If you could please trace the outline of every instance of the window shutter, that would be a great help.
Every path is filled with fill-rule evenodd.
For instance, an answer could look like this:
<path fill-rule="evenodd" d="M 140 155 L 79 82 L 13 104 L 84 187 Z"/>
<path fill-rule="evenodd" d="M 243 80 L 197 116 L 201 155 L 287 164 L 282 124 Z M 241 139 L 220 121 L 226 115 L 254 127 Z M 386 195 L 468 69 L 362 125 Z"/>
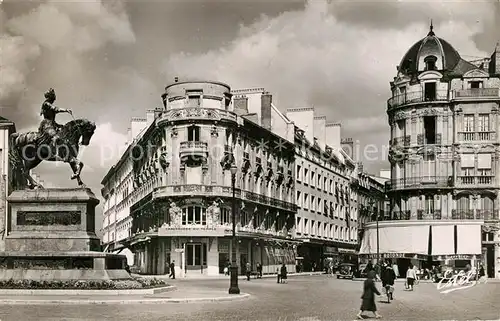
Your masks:
<path fill-rule="evenodd" d="M 492 159 L 491 154 L 478 154 L 478 169 L 491 169 L 492 167 Z"/>
<path fill-rule="evenodd" d="M 461 160 L 461 167 L 464 168 L 473 168 L 475 167 L 474 154 L 462 154 L 461 156 L 460 154 Z"/>

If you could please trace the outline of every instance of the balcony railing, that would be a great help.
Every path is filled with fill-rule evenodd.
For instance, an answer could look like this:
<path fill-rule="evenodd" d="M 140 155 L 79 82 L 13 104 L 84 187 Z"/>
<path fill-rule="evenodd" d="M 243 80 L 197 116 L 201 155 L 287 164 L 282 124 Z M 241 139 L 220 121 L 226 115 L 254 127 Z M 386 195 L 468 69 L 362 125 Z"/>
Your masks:
<path fill-rule="evenodd" d="M 232 197 L 232 188 L 227 186 L 211 185 L 212 186 L 204 185 L 171 185 L 157 188 L 154 193 L 155 198 L 163 197 L 182 196 L 203 196 L 207 197 L 209 196 Z M 279 208 L 290 211 L 296 211 L 297 207 L 295 204 L 252 192 L 246 191 L 236 188 L 235 191 L 235 196 L 241 199 Z"/>
<path fill-rule="evenodd" d="M 405 189 L 420 188 L 428 188 L 445 187 L 449 187 L 451 184 L 449 176 L 433 176 L 429 177 L 413 177 L 409 178 L 393 179 L 389 182 L 388 187 L 389 190 Z"/>
<path fill-rule="evenodd" d="M 417 145 L 441 145 L 442 141 L 442 136 L 441 134 L 437 134 L 435 135 L 435 139 L 433 143 L 430 143 L 426 138 L 424 134 L 418 134 L 417 137 Z"/>
<path fill-rule="evenodd" d="M 199 141 L 185 141 L 180 143 L 180 149 L 179 153 L 181 159 L 187 157 L 199 157 L 204 158 L 208 157 L 208 143 Z"/>
<path fill-rule="evenodd" d="M 454 99 L 473 98 L 483 98 L 498 97 L 500 98 L 499 92 L 499 88 L 469 88 L 471 89 L 467 89 L 457 90 L 455 92 Z"/>
<path fill-rule="evenodd" d="M 448 101 L 449 99 L 448 95 L 448 91 L 444 90 L 436 91 L 435 95 L 431 94 L 427 94 L 423 91 L 409 92 L 397 95 L 391 98 L 387 102 L 389 109 L 404 105 L 418 103 L 440 101 Z"/>
<path fill-rule="evenodd" d="M 391 140 L 393 141 L 390 141 L 390 145 L 397 145 L 410 146 L 411 140 L 411 136 L 409 135 L 405 135 L 407 136 L 396 137 Z"/>
<path fill-rule="evenodd" d="M 417 219 L 420 220 L 441 220 L 442 216 L 441 214 L 441 210 L 426 211 L 422 210 L 418 210 L 417 213 Z"/>
<path fill-rule="evenodd" d="M 494 182 L 494 176 L 459 176 L 458 179 L 458 184 L 461 185 L 492 185 Z"/>
<path fill-rule="evenodd" d="M 461 141 L 491 141 L 496 139 L 496 133 L 492 131 L 486 131 L 482 132 L 458 132 L 458 140 Z"/>
<path fill-rule="evenodd" d="M 480 209 L 476 210 L 476 218 L 480 219 L 489 220 L 500 220 L 499 214 L 500 214 L 498 210 L 497 211 L 493 210 L 487 210 Z"/>
<path fill-rule="evenodd" d="M 452 210 L 452 219 L 463 220 L 469 220 L 474 219 L 474 211 L 472 210 Z"/>

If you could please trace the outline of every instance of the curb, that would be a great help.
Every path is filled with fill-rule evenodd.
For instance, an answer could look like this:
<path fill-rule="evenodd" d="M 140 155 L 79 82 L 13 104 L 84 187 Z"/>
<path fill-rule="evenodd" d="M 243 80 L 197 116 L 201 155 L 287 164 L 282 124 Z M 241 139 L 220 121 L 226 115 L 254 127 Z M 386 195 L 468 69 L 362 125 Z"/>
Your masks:
<path fill-rule="evenodd" d="M 138 295 L 142 295 L 163 293 L 172 291 L 177 290 L 177 287 L 173 285 L 169 285 L 169 286 L 145 289 L 127 289 L 119 290 L 121 289 L 108 290 L 102 289 L 104 290 L 66 289 L 0 289 L 0 295 L 24 295 L 28 296 L 45 295 L 69 295 L 73 296 L 84 295 L 111 295 L 115 296 Z"/>
<path fill-rule="evenodd" d="M 198 276 L 176 277 L 175 281 L 203 280 L 229 280 L 231 276 L 222 276 L 216 275 L 218 276 Z M 306 272 L 304 273 L 291 273 L 287 274 L 288 277 L 315 276 L 327 275 L 323 272 Z M 167 275 L 148 275 L 132 274 L 136 276 L 144 278 L 169 279 Z M 261 278 L 275 278 L 278 276 L 275 274 L 264 274 Z M 246 280 L 246 276 L 240 274 L 238 277 L 239 280 Z M 251 279 L 252 280 L 256 279 L 255 276 L 252 276 Z"/>
<path fill-rule="evenodd" d="M 94 305 L 117 304 L 151 304 L 174 303 L 212 302 L 218 302 L 237 301 L 250 298 L 250 294 L 242 293 L 243 294 L 209 298 L 153 298 L 149 299 L 145 298 L 144 299 L 114 300 L 52 300 L 54 299 L 46 300 L 41 299 L 25 300 L 18 300 L 12 299 L 0 300 L 0 305 L 53 305 L 57 304 L 72 305 Z"/>

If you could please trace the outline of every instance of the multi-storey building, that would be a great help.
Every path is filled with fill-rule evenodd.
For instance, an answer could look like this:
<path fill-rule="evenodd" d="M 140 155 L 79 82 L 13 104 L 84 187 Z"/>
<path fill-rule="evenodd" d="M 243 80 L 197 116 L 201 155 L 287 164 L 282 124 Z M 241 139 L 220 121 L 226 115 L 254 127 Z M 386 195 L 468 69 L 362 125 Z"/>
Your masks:
<path fill-rule="evenodd" d="M 15 127 L 14 123 L 0 116 L 0 251 L 5 251 L 5 237 L 7 234 L 8 225 L 7 202 L 7 197 L 12 184 L 10 184 L 11 174 L 9 163 L 9 151 L 10 135 L 15 131 Z"/>
<path fill-rule="evenodd" d="M 254 270 L 257 263 L 262 263 L 264 273 L 275 272 L 278 265 L 287 264 L 289 271 L 295 271 L 296 243 L 293 239 L 295 231 L 294 176 L 294 125 L 272 104 L 272 95 L 261 89 L 231 91 L 228 85 L 216 82 L 199 81 L 181 82 L 177 81 L 166 87 L 163 96 L 163 107 L 150 112 L 145 119 L 135 119 L 131 127 L 131 136 L 135 138 L 119 162 L 111 169 L 102 182 L 105 201 L 104 226 L 104 242 L 110 250 L 117 250 L 116 243 L 133 250 L 135 264 L 143 274 L 166 274 L 170 262 L 174 261 L 181 275 L 218 275 L 229 262 L 234 249 L 241 274 L 245 271 L 245 264 L 250 261 Z M 232 243 L 232 179 L 231 169 L 236 166 L 235 186 L 236 217 L 238 244 Z"/>
<path fill-rule="evenodd" d="M 385 191 L 385 184 L 388 180 L 380 175 L 380 176 L 372 175 L 364 171 L 362 163 L 358 163 L 357 168 L 357 177 L 354 185 L 357 196 L 358 214 L 358 250 L 361 245 L 361 241 L 363 238 L 366 224 L 377 220 L 381 221 L 389 218 L 389 213 L 386 208 L 388 201 Z"/>
<path fill-rule="evenodd" d="M 391 204 L 390 220 L 379 223 L 380 240 L 375 240 L 375 227 L 370 223 L 364 237 L 361 252 L 366 254 L 373 253 L 376 243 L 384 257 L 397 258 L 402 273 L 411 261 L 419 266 L 450 265 L 458 268 L 479 263 L 481 255 L 489 277 L 500 277 L 499 192 L 500 150 L 499 121 L 500 53 L 498 47 L 489 59 L 469 63 L 446 41 L 436 36 L 431 25 L 428 35 L 410 48 L 401 61 L 396 76 L 391 84 L 392 96 L 388 101 L 388 113 L 391 130 L 390 158 L 392 171 L 388 192 Z"/>
<path fill-rule="evenodd" d="M 296 220 L 296 237 L 303 242 L 298 248 L 298 264 L 304 271 L 319 270 L 324 268 L 324 259 L 330 259 L 336 262 L 343 261 L 355 261 L 355 249 L 357 241 L 357 215 L 356 194 L 351 188 L 351 178 L 355 169 L 355 164 L 342 148 L 340 138 L 341 124 L 326 123 L 326 117 L 315 117 L 313 108 L 287 109 L 286 117 L 295 123 L 295 148 L 296 202 L 298 209 Z"/>

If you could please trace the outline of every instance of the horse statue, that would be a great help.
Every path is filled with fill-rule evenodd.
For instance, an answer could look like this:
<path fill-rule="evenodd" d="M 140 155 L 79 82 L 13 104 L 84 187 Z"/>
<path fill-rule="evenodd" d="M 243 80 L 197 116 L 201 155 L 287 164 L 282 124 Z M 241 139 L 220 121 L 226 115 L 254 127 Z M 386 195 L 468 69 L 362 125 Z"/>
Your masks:
<path fill-rule="evenodd" d="M 30 176 L 29 172 L 43 161 L 60 162 L 68 163 L 73 171 L 72 179 L 76 179 L 79 187 L 86 187 L 80 177 L 81 172 L 84 165 L 78 158 L 79 148 L 80 143 L 84 146 L 88 146 L 96 128 L 95 123 L 85 119 L 77 119 L 68 122 L 60 128 L 57 134 L 57 140 L 47 140 L 40 132 L 33 131 L 22 133 L 13 133 L 10 137 L 10 159 L 14 169 L 20 172 L 19 179 L 25 182 L 18 182 L 19 185 L 27 185 L 30 189 L 43 187 Z"/>

